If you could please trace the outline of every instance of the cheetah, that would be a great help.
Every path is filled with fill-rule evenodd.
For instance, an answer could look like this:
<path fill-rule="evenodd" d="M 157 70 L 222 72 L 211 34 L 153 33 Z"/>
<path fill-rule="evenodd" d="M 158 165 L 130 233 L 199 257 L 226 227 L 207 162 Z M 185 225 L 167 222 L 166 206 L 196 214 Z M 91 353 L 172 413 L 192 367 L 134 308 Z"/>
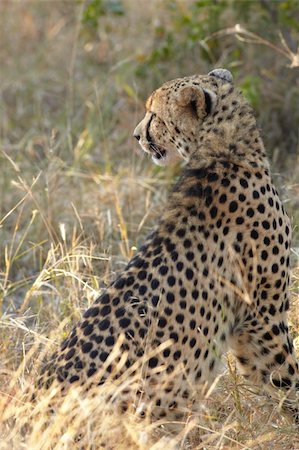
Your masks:
<path fill-rule="evenodd" d="M 136 365 L 142 365 L 142 376 L 137 387 L 124 391 L 118 400 L 125 411 L 129 401 L 148 406 L 152 418 L 180 421 L 188 410 L 195 408 L 198 402 L 196 395 L 201 386 L 210 386 L 218 374 L 222 355 L 229 351 L 233 353 L 244 377 L 249 381 L 274 397 L 282 392 L 286 406 L 296 415 L 298 411 L 298 368 L 288 327 L 291 228 L 290 222 L 271 179 L 267 157 L 252 109 L 239 90 L 234 87 L 231 73 L 224 69 L 215 69 L 207 75 L 195 75 L 166 82 L 147 99 L 145 116 L 133 132 L 143 151 L 150 155 L 154 163 L 161 165 L 184 161 L 182 172 L 170 195 L 164 212 L 158 224 L 121 273 L 101 294 L 64 341 L 59 350 L 43 368 L 38 385 L 49 387 L 54 379 L 66 390 L 72 385 L 99 384 L 117 379 L 126 371 L 134 377 Z M 158 382 L 162 372 L 168 374 L 162 387 Z M 118 342 L 121 354 L 113 357 L 113 350 Z M 125 354 L 125 363 L 118 364 Z"/>

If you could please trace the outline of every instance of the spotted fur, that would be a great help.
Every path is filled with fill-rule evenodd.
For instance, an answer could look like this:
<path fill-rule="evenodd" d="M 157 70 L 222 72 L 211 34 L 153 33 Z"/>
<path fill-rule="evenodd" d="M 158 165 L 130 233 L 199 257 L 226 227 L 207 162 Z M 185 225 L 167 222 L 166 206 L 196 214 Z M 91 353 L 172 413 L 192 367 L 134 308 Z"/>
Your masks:
<path fill-rule="evenodd" d="M 138 362 L 142 362 L 143 372 L 142 386 L 133 392 L 128 390 L 125 397 L 132 400 L 139 396 L 150 409 L 153 416 L 180 419 L 188 407 L 196 406 L 196 393 L 204 383 L 210 385 L 216 377 L 222 354 L 229 350 L 235 355 L 243 375 L 251 382 L 274 396 L 281 390 L 294 410 L 298 404 L 298 369 L 288 328 L 291 227 L 290 222 L 271 179 L 263 143 L 251 108 L 240 92 L 233 86 L 231 74 L 227 71 L 218 69 L 205 76 L 191 76 L 167 82 L 150 96 L 146 104 L 146 115 L 136 128 L 134 134 L 144 151 L 150 154 L 156 163 L 162 165 L 185 159 L 185 167 L 179 180 L 171 193 L 161 220 L 126 268 L 85 313 L 41 375 L 39 385 L 49 385 L 54 376 L 64 388 L 74 384 L 83 384 L 97 376 L 97 383 L 102 384 L 107 378 L 116 380 L 124 371 Z M 120 336 L 124 337 L 120 350 L 127 353 L 126 365 L 114 372 L 120 356 L 111 361 L 108 358 Z M 159 375 L 156 371 L 161 365 L 172 381 L 157 389 Z"/>

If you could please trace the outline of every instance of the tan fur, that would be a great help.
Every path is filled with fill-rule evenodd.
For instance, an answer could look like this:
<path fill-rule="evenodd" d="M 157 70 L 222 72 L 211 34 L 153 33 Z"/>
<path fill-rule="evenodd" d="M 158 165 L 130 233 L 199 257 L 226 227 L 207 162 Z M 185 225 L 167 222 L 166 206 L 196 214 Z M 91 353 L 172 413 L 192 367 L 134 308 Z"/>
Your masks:
<path fill-rule="evenodd" d="M 124 271 L 102 294 L 75 327 L 51 362 L 45 368 L 39 383 L 50 385 L 54 376 L 65 389 L 72 384 L 118 380 L 125 371 L 118 368 L 119 359 L 108 360 L 114 345 L 120 336 L 125 336 L 121 350 L 128 353 L 126 367 L 131 368 L 139 364 L 142 368 L 140 386 L 133 391 L 129 389 L 116 400 L 121 404 L 138 399 L 157 418 L 181 420 L 188 409 L 198 407 L 198 394 L 204 385 L 214 382 L 222 354 L 230 349 L 236 357 L 242 372 L 247 379 L 275 397 L 280 393 L 287 398 L 286 405 L 294 411 L 298 408 L 298 369 L 287 324 L 287 312 L 289 305 L 289 262 L 291 231 L 289 220 L 271 180 L 268 162 L 252 110 L 242 95 L 232 86 L 230 73 L 222 69 L 208 75 L 187 77 L 170 81 L 154 92 L 147 101 L 145 118 L 137 125 L 134 133 L 142 147 L 158 165 L 185 159 L 186 166 L 170 197 L 165 211 L 159 223 Z M 157 374 L 160 369 L 167 377 Z"/>

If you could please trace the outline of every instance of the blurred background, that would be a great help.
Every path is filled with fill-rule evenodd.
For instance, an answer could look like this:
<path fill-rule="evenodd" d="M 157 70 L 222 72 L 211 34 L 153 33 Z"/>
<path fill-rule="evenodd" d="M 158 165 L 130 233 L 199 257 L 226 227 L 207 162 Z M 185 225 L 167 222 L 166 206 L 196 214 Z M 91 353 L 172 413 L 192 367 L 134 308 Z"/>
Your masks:
<path fill-rule="evenodd" d="M 67 418 L 64 412 L 48 429 L 47 408 L 35 407 L 22 398 L 26 386 L 34 384 L 41 347 L 58 344 L 98 294 L 125 266 L 159 218 L 167 202 L 167 193 L 179 174 L 180 167 L 158 168 L 140 151 L 131 134 L 144 113 L 144 101 L 151 91 L 170 79 L 223 67 L 232 71 L 235 81 L 254 108 L 271 163 L 273 178 L 293 223 L 292 272 L 290 330 L 299 355 L 299 30 L 299 0 L 189 0 L 0 0 L 0 332 L 0 421 L 1 449 L 31 449 L 76 448 L 65 446 L 74 430 L 74 423 L 97 432 L 115 426 L 119 433 L 119 448 L 135 448 L 136 436 L 123 416 L 124 428 L 119 417 L 112 421 L 92 409 Z M 274 408 L 267 398 L 254 395 L 238 375 L 233 360 L 228 358 L 228 369 L 201 413 L 201 449 L 265 449 L 282 450 L 299 448 L 298 430 L 287 421 L 279 408 Z M 59 447 L 49 437 L 61 433 L 63 444 Z M 89 448 L 96 448 L 97 437 L 91 437 Z M 92 422 L 85 423 L 86 413 Z M 33 418 L 28 428 L 28 417 Z"/>
<path fill-rule="evenodd" d="M 52 296 L 47 304 L 61 311 L 61 299 L 71 305 L 86 302 L 86 296 L 110 280 L 114 273 L 122 268 L 158 217 L 167 197 L 167 190 L 179 172 L 178 168 L 160 169 L 139 153 L 132 137 L 133 129 L 144 113 L 144 99 L 165 80 L 197 73 L 204 73 L 216 67 L 225 67 L 233 73 L 235 81 L 255 109 L 275 178 L 294 225 L 294 248 L 298 247 L 299 197 L 298 179 L 299 69 L 298 37 L 299 33 L 299 1 L 173 0 L 114 0 L 24 1 L 2 0 L 0 4 L 1 110 L 0 195 L 0 253 L 1 273 L 0 295 L 5 311 L 15 310 L 24 302 L 23 311 L 30 305 L 35 312 L 42 308 L 48 295 Z M 67 259 L 70 253 L 77 257 Z"/>

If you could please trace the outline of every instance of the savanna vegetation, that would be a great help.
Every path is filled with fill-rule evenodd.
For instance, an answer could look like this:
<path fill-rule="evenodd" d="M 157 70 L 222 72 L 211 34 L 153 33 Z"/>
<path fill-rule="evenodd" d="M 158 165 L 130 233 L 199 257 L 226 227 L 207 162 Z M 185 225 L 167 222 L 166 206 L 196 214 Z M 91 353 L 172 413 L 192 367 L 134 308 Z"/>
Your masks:
<path fill-rule="evenodd" d="M 143 114 L 143 103 L 148 94 L 166 80 L 194 73 L 205 73 L 215 67 L 227 67 L 255 109 L 271 162 L 273 175 L 293 224 L 293 277 L 290 322 L 299 357 L 299 128 L 299 5 L 297 1 L 243 0 L 56 0 L 2 0 L 0 4 L 0 126 L 0 302 L 1 306 L 0 335 L 1 360 L 0 371 L 0 449 L 102 449 L 103 436 L 114 449 L 183 448 L 184 437 L 193 426 L 195 437 L 191 449 L 299 449 L 298 428 L 263 396 L 253 392 L 235 370 L 234 361 L 228 356 L 227 369 L 204 401 L 197 422 L 188 422 L 179 436 L 167 436 L 161 423 L 139 422 L 134 415 L 109 415 L 107 401 L 112 386 L 101 386 L 94 397 L 85 398 L 78 390 L 59 403 L 54 392 L 47 392 L 43 400 L 34 404 L 29 401 L 28 388 L 34 384 L 43 353 L 57 345 L 86 308 L 125 265 L 156 221 L 167 200 L 167 192 L 179 173 L 179 168 L 159 168 L 139 152 L 132 136 L 133 129 Z M 56 412 L 50 418 L 46 410 L 51 402 Z M 77 443 L 78 429 L 83 434 Z"/>

